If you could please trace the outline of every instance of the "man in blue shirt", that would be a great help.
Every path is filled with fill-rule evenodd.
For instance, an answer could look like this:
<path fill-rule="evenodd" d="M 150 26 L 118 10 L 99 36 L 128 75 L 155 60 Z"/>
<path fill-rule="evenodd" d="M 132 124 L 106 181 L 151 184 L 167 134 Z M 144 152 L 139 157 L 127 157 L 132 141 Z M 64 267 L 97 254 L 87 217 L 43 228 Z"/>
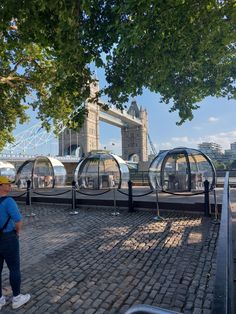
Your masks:
<path fill-rule="evenodd" d="M 10 179 L 4 176 L 0 176 L 0 276 L 1 276 L 4 262 L 5 261 L 9 270 L 10 274 L 10 283 L 13 293 L 12 304 L 12 308 L 16 309 L 26 303 L 30 300 L 30 295 L 26 294 L 24 295 L 20 293 L 21 279 L 20 265 L 19 242 L 19 235 L 22 225 L 22 217 L 19 210 L 17 205 L 13 198 L 7 196 L 11 189 L 11 183 Z M 1 277 L 0 278 L 0 310 L 6 303 L 6 299 L 2 294 Z"/>

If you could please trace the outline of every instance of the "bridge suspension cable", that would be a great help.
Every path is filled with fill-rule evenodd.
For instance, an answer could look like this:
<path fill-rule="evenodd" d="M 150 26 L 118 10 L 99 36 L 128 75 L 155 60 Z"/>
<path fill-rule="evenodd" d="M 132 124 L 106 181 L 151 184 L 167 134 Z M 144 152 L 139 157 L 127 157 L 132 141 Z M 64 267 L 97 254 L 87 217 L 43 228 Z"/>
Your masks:
<path fill-rule="evenodd" d="M 151 152 L 153 155 L 157 155 L 157 152 L 155 147 L 153 143 L 149 134 L 148 132 L 148 140 L 151 148 Z"/>
<path fill-rule="evenodd" d="M 50 131 L 48 132 L 43 128 L 41 122 L 39 122 L 31 127 L 15 135 L 15 141 L 12 143 L 8 143 L 4 148 L 3 152 L 7 154 L 11 154 L 17 152 L 17 153 L 21 152 L 25 153 L 28 149 L 33 149 L 49 142 L 55 138 L 54 130 L 54 126 L 52 124 Z M 63 132 L 65 128 L 61 122 L 59 125 L 59 133 Z"/>

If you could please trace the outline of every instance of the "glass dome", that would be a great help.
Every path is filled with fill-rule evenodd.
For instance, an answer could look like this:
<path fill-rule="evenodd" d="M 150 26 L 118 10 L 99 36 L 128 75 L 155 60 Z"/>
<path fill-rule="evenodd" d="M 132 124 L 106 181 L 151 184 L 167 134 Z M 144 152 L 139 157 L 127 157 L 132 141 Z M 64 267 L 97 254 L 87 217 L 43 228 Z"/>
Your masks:
<path fill-rule="evenodd" d="M 103 152 L 95 152 L 97 153 L 92 153 L 87 157 L 81 159 L 75 171 L 75 180 L 80 187 L 88 189 L 107 189 L 113 187 L 119 188 L 123 187 L 127 187 L 127 183 L 129 179 L 129 169 L 124 160 L 117 156 L 109 153 Z"/>
<path fill-rule="evenodd" d="M 16 183 L 18 187 L 25 188 L 27 187 L 27 180 L 31 180 L 31 187 L 36 188 L 52 188 L 57 186 L 61 186 L 65 185 L 66 175 L 66 171 L 62 163 L 58 160 L 54 158 L 49 157 L 39 156 L 34 159 L 25 161 L 19 168 L 17 172 L 16 179 Z"/>
<path fill-rule="evenodd" d="M 0 161 L 0 174 L 1 176 L 5 176 L 9 178 L 10 180 L 14 181 L 15 179 L 16 174 L 16 170 L 14 166 L 10 163 L 5 161 Z"/>
<path fill-rule="evenodd" d="M 181 147 L 159 153 L 152 162 L 149 168 L 149 178 L 151 187 L 155 189 L 157 187 L 167 192 L 199 192 L 204 190 L 204 181 L 209 180 L 209 188 L 212 189 L 215 187 L 216 179 L 216 172 L 214 166 L 209 157 L 200 151 L 195 149 L 187 148 L 181 148 Z"/>

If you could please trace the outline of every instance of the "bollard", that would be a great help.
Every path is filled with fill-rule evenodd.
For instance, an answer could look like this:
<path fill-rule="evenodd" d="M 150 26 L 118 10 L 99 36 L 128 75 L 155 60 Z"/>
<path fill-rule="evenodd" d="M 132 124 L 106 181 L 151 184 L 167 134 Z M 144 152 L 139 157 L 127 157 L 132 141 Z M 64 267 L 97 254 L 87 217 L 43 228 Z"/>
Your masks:
<path fill-rule="evenodd" d="M 32 217 L 36 216 L 36 214 L 32 212 L 31 205 L 31 180 L 27 180 L 26 182 L 27 184 L 27 188 L 26 201 L 26 205 L 29 205 L 30 206 L 30 210 L 29 214 L 25 215 L 28 217 Z"/>
<path fill-rule="evenodd" d="M 27 184 L 27 188 L 26 201 L 26 205 L 31 205 L 31 180 L 27 180 L 26 182 Z"/>
<path fill-rule="evenodd" d="M 133 184 L 131 180 L 129 180 L 128 183 L 128 211 L 130 212 L 134 212 L 133 199 Z"/>
<path fill-rule="evenodd" d="M 71 198 L 71 203 L 72 211 L 68 214 L 73 215 L 77 215 L 78 213 L 78 211 L 75 211 L 76 207 L 76 183 L 73 179 L 72 183 Z"/>
<path fill-rule="evenodd" d="M 72 203 L 71 202 L 72 208 L 72 210 L 75 211 L 76 205 L 76 183 L 73 179 L 72 184 L 72 197 L 71 201 Z"/>
<path fill-rule="evenodd" d="M 205 216 L 208 216 L 209 218 L 210 214 L 210 209 L 209 194 L 209 182 L 210 181 L 206 180 L 204 182 L 204 204 Z"/>

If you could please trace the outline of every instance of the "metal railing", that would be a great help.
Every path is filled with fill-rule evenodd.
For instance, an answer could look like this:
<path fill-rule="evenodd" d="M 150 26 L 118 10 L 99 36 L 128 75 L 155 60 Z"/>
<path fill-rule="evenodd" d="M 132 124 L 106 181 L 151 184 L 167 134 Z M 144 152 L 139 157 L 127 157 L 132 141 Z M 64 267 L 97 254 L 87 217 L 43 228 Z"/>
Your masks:
<path fill-rule="evenodd" d="M 149 185 L 149 180 L 148 171 L 130 171 L 130 178 L 134 184 L 147 185 L 145 186 Z M 223 181 L 225 176 L 228 171 L 229 173 L 229 181 L 231 185 L 236 186 L 236 170 L 216 170 L 217 184 L 217 185 L 222 186 L 223 186 Z"/>
<path fill-rule="evenodd" d="M 217 252 L 217 263 L 216 272 L 215 289 L 213 307 L 212 314 L 229 314 L 234 313 L 233 308 L 233 257 L 232 252 L 233 248 L 232 239 L 232 215 L 230 203 L 229 198 L 229 172 L 227 172 L 225 177 L 224 186 L 223 202 L 222 203 L 221 220 L 218 243 Z"/>
<path fill-rule="evenodd" d="M 27 180 L 27 190 L 20 194 L 13 194 L 12 196 L 19 201 L 25 201 L 27 205 L 31 205 L 32 202 L 57 203 L 62 204 L 67 204 L 71 203 L 73 211 L 78 205 L 94 206 L 115 206 L 115 202 L 118 207 L 127 207 L 129 212 L 132 212 L 139 208 L 143 208 L 156 209 L 158 204 L 158 208 L 175 210 L 199 212 L 200 213 L 205 213 L 205 216 L 209 216 L 216 208 L 216 205 L 209 203 L 209 189 L 205 189 L 201 194 L 205 194 L 204 202 L 194 203 L 185 203 L 180 201 L 172 202 L 165 201 L 161 203 L 158 199 L 157 192 L 155 198 L 143 199 L 146 196 L 153 194 L 155 191 L 151 189 L 142 193 L 134 193 L 132 180 L 128 182 L 128 190 L 122 190 L 115 187 L 109 187 L 105 190 L 84 189 L 77 186 L 75 181 L 72 181 L 70 188 L 57 191 L 53 188 L 49 188 L 41 192 L 40 189 L 33 189 L 31 186 L 31 181 Z M 110 194 L 110 196 L 98 199 L 97 197 L 106 194 L 111 191 L 113 191 L 113 200 Z M 118 192 L 124 196 L 120 199 L 117 199 Z M 217 211 L 221 209 L 221 204 L 217 204 Z M 82 196 L 78 198 L 75 194 L 79 194 Z M 183 197 L 188 195 L 182 194 Z M 62 196 L 64 197 L 57 197 Z"/>
<path fill-rule="evenodd" d="M 149 180 L 148 171 L 137 171 L 139 172 L 134 171 L 130 171 L 130 180 L 135 184 L 139 184 L 145 186 L 149 186 Z"/>

